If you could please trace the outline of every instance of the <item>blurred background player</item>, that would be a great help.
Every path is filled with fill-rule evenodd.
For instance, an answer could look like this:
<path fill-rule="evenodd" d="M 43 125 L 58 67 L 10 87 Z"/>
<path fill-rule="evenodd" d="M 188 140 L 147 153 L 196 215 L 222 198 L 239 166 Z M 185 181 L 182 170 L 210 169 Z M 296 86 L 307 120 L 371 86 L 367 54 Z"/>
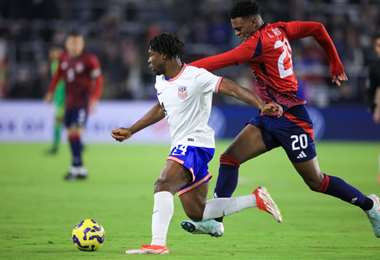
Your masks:
<path fill-rule="evenodd" d="M 171 150 L 165 166 L 155 184 L 154 195 L 154 205 L 152 219 L 152 241 L 150 245 L 144 245 L 139 249 L 127 250 L 126 254 L 165 254 L 169 252 L 166 244 L 168 227 L 174 212 L 174 204 L 173 197 L 177 192 L 188 217 L 195 221 L 204 220 L 211 236 L 221 236 L 224 229 L 222 223 L 216 222 L 213 218 L 232 214 L 246 208 L 256 207 L 269 213 L 279 222 L 283 219 L 276 205 L 265 188 L 259 187 L 250 195 L 233 198 L 217 198 L 207 201 L 208 183 L 212 176 L 208 171 L 208 164 L 214 154 L 215 149 L 214 130 L 208 126 L 212 103 L 212 96 L 214 92 L 234 97 L 261 110 L 263 114 L 270 116 L 279 116 L 283 113 L 281 107 L 274 103 L 264 104 L 259 98 L 230 80 L 219 77 L 205 70 L 186 65 L 181 61 L 184 45 L 176 36 L 164 33 L 155 37 L 149 42 L 148 59 L 149 66 L 157 76 L 155 85 L 158 102 L 140 119 L 130 127 L 114 129 L 112 133 L 113 138 L 119 141 L 123 141 L 129 138 L 135 133 L 165 118 L 168 122 L 172 141 Z"/>
<path fill-rule="evenodd" d="M 82 156 L 83 144 L 81 138 L 87 119 L 88 113 L 92 112 L 96 104 L 102 93 L 103 85 L 103 78 L 101 71 L 100 64 L 96 55 L 89 53 L 84 50 L 85 45 L 84 36 L 77 32 L 71 32 L 67 37 L 65 43 L 65 52 L 60 56 L 58 68 L 51 81 L 45 99 L 49 102 L 52 100 L 55 89 L 60 79 L 64 80 L 65 84 L 65 104 L 64 123 L 68 133 L 68 140 L 70 145 L 72 160 L 71 166 L 65 178 L 66 180 L 85 179 L 87 176 L 87 170 L 83 165 Z"/>
<path fill-rule="evenodd" d="M 65 101 L 65 84 L 63 80 L 59 80 L 59 81 L 54 92 L 53 102 L 55 111 L 54 112 L 53 140 L 51 146 L 47 152 L 48 154 L 52 155 L 57 154 L 61 140 L 61 136 L 63 127 L 63 123 L 65 106 L 64 107 Z M 59 46 L 54 46 L 49 50 L 49 54 L 50 66 L 51 75 L 55 74 L 58 68 L 59 62 L 59 58 L 63 51 Z"/>
<path fill-rule="evenodd" d="M 369 68 L 369 92 L 368 90 L 369 97 L 370 107 L 373 117 L 374 123 L 380 124 L 380 34 L 376 34 L 373 39 L 373 47 L 375 54 L 374 60 L 370 63 Z M 378 160 L 378 180 L 380 183 L 380 154 Z"/>
<path fill-rule="evenodd" d="M 366 196 L 358 190 L 340 178 L 322 172 L 318 162 L 315 148 L 313 126 L 305 106 L 306 101 L 297 96 L 298 86 L 292 63 L 292 51 L 289 41 L 312 36 L 321 46 L 327 55 L 330 66 L 330 73 L 332 77 L 332 82 L 339 86 L 347 79 L 344 68 L 333 42 L 323 25 L 318 22 L 295 21 L 291 22 L 264 23 L 260 13 L 257 3 L 252 1 L 240 1 L 235 4 L 230 13 L 230 21 L 236 35 L 241 39 L 242 43 L 232 50 L 196 61 L 191 63 L 191 65 L 209 70 L 214 70 L 237 64 L 248 63 L 257 79 L 258 84 L 255 90 L 264 102 L 275 102 L 283 106 L 284 112 L 283 117 L 277 118 L 260 115 L 252 119 L 238 135 L 234 141 L 221 156 L 219 172 L 215 193 L 215 197 L 230 197 L 235 190 L 238 182 L 238 169 L 241 164 L 281 145 L 295 169 L 312 191 L 324 193 L 335 197 L 359 207 L 367 214 L 376 236 L 380 238 L 380 207 L 379 198 L 375 195 Z"/>

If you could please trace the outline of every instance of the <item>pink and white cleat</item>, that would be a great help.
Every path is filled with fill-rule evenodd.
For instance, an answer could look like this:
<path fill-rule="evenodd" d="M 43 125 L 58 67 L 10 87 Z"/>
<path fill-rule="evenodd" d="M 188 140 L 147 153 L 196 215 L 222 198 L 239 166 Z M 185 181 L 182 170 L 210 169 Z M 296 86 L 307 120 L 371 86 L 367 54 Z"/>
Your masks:
<path fill-rule="evenodd" d="M 167 254 L 169 253 L 169 249 L 165 246 L 157 245 L 142 245 L 140 249 L 136 249 L 126 250 L 125 254 Z"/>
<path fill-rule="evenodd" d="M 282 216 L 280 211 L 278 207 L 274 201 L 265 187 L 258 186 L 252 193 L 256 198 L 256 204 L 259 209 L 267 212 L 272 215 L 275 220 L 279 223 L 283 222 L 282 221 Z"/>

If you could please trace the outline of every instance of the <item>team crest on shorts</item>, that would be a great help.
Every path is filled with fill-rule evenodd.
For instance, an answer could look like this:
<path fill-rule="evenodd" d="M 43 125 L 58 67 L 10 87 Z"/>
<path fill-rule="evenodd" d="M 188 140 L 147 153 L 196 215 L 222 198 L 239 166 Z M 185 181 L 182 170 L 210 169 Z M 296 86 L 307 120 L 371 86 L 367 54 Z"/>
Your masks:
<path fill-rule="evenodd" d="M 187 87 L 185 86 L 180 86 L 182 87 L 178 87 L 178 96 L 179 98 L 184 100 L 185 99 L 186 99 L 188 95 L 187 91 Z"/>

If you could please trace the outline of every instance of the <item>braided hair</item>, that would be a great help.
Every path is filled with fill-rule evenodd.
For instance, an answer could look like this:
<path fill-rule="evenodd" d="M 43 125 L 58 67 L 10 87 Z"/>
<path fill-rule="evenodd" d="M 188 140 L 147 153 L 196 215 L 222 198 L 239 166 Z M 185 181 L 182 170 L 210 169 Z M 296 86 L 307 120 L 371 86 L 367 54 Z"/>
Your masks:
<path fill-rule="evenodd" d="M 184 49 L 184 43 L 179 40 L 175 35 L 167 33 L 163 33 L 153 38 L 149 43 L 149 48 L 153 51 L 166 55 L 169 59 L 174 58 L 182 58 Z"/>

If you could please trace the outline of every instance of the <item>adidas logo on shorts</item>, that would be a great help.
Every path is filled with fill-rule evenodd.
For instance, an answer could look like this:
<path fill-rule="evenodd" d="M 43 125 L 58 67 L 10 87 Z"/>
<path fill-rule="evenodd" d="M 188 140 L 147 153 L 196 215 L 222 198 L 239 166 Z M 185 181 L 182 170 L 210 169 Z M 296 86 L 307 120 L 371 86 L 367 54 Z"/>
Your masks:
<path fill-rule="evenodd" d="M 302 159 L 307 157 L 306 153 L 303 151 L 297 156 L 297 159 Z"/>

